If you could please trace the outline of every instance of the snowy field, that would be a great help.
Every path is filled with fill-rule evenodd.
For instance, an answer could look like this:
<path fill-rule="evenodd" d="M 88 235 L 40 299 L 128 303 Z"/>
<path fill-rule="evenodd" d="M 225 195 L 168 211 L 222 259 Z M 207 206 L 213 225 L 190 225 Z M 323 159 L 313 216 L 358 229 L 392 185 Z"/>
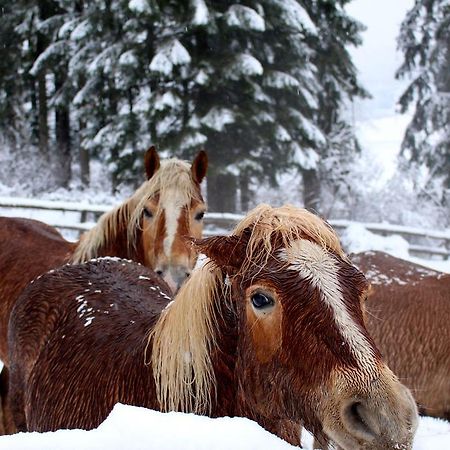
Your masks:
<path fill-rule="evenodd" d="M 102 450 L 224 450 L 257 449 L 286 450 L 295 448 L 261 428 L 258 424 L 244 418 L 230 418 L 210 419 L 189 414 L 175 413 L 165 414 L 140 408 L 122 405 L 117 405 L 108 418 L 98 429 L 90 431 L 72 430 L 62 430 L 52 433 L 23 433 L 12 436 L 0 436 L 0 450 Z M 342 241 L 348 252 L 358 252 L 366 250 L 381 250 L 432 268 L 450 273 L 450 261 L 438 260 L 426 260 L 409 256 L 407 242 L 399 236 L 383 237 L 370 232 L 360 225 L 351 225 L 341 235 Z M 426 417 L 421 419 L 413 450 L 450 450 L 450 423 Z M 67 213 L 31 210 L 26 211 L 10 209 L 0 211 L 1 215 L 25 216 L 45 221 L 63 223 L 77 223 L 79 213 Z M 307 433 L 303 434 L 303 444 L 305 449 L 312 449 L 312 437 Z M 65 238 L 76 239 L 76 234 L 72 232 L 65 232 Z"/>
<path fill-rule="evenodd" d="M 48 433 L 22 433 L 12 436 L 0 437 L 0 449 L 9 450 L 177 450 L 285 450 L 299 448 L 290 445 L 262 428 L 254 422 L 243 418 L 227 418 L 212 419 L 191 414 L 175 413 L 161 413 L 141 408 L 118 404 L 104 423 L 95 430 L 90 431 L 74 430 L 64 430 Z M 413 448 L 415 450 L 448 450 L 450 446 L 450 423 L 430 418 L 422 418 Z M 303 445 L 305 449 L 312 449 L 312 437 L 304 432 Z"/>

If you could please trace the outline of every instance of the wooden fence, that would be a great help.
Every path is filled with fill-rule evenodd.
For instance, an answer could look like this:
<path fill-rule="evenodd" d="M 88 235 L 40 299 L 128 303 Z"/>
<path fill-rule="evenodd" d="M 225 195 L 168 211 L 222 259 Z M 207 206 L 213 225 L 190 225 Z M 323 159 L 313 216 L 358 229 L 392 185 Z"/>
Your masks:
<path fill-rule="evenodd" d="M 401 236 L 408 241 L 410 253 L 420 256 L 431 257 L 438 256 L 447 260 L 450 256 L 450 229 L 439 231 L 382 223 L 364 223 L 345 220 L 330 220 L 330 224 L 339 232 L 356 223 L 373 233 L 384 236 L 395 235 Z M 112 209 L 112 205 L 100 205 L 84 203 L 49 201 L 10 197 L 0 197 L 0 215 L 2 215 L 2 208 L 8 208 L 30 210 L 41 210 L 79 213 L 79 219 L 72 222 L 53 220 L 49 224 L 60 229 L 73 230 L 81 232 L 88 230 L 94 226 L 99 216 Z M 205 235 L 221 233 L 227 233 L 243 216 L 239 214 L 208 212 L 205 216 Z M 28 216 L 24 211 L 23 217 Z"/>

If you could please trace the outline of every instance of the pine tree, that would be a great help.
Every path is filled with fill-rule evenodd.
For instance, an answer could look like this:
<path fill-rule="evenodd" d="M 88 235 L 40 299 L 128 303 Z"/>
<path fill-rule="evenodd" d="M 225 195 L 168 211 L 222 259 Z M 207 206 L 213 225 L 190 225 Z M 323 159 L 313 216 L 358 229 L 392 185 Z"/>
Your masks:
<path fill-rule="evenodd" d="M 411 82 L 399 100 L 402 112 L 406 112 L 410 106 L 414 106 L 413 117 L 407 128 L 402 145 L 403 161 L 420 175 L 416 180 L 416 189 L 421 193 L 429 196 L 439 203 L 444 204 L 450 200 L 450 3 L 445 0 L 416 0 L 413 7 L 409 10 L 401 26 L 398 42 L 399 47 L 404 55 L 404 61 L 397 73 L 397 78 L 410 77 Z"/>
<path fill-rule="evenodd" d="M 318 28 L 318 32 L 309 43 L 314 50 L 314 63 L 317 68 L 320 87 L 317 98 L 317 123 L 324 136 L 324 140 L 318 149 L 320 158 L 315 166 L 300 169 L 303 176 L 303 186 L 305 207 L 314 210 L 324 212 L 321 199 L 324 194 L 322 187 L 327 187 L 331 196 L 340 195 L 349 190 L 348 181 L 345 176 L 355 156 L 359 151 L 359 146 L 351 124 L 351 117 L 348 112 L 351 101 L 356 97 L 365 97 L 369 95 L 358 81 L 356 71 L 348 51 L 349 45 L 356 46 L 361 44 L 360 34 L 365 28 L 362 24 L 348 16 L 345 11 L 345 6 L 350 0 L 339 1 L 322 0 L 315 2 L 305 2 L 305 6 Z"/>
<path fill-rule="evenodd" d="M 175 151 L 179 147 L 187 154 L 203 143 L 210 155 L 211 169 L 208 175 L 208 201 L 212 209 L 234 210 L 237 187 L 241 189 L 243 208 L 248 201 L 250 180 L 276 183 L 276 175 L 294 164 L 304 167 L 315 164 L 318 158 L 317 150 L 324 138 L 315 121 L 319 83 L 307 37 L 317 35 L 317 29 L 299 2 L 272 0 L 246 2 L 245 6 L 231 1 L 209 2 L 198 0 L 184 14 L 185 21 L 177 20 L 186 31 L 179 38 L 160 47 L 151 65 L 152 70 L 167 76 L 166 80 L 161 76 L 158 82 L 162 99 L 166 95 L 178 100 L 167 107 L 166 117 L 171 117 L 177 107 L 184 114 L 176 119 L 158 121 L 171 126 L 159 126 L 158 137 Z M 176 57 L 181 58 L 180 82 L 173 84 L 174 75 L 168 63 Z M 180 49 L 172 55 L 168 52 L 166 45 Z"/>

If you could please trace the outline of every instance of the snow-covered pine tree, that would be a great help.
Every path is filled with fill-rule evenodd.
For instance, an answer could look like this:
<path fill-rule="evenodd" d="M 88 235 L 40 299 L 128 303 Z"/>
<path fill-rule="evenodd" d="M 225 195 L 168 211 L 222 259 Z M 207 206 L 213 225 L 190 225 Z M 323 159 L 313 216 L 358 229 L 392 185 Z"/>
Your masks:
<path fill-rule="evenodd" d="M 366 27 L 350 17 L 344 9 L 349 0 L 340 1 L 320 0 L 315 2 L 304 2 L 305 7 L 317 27 L 318 31 L 309 44 L 314 50 L 313 62 L 317 68 L 320 87 L 316 101 L 318 105 L 316 120 L 324 138 L 317 150 L 320 158 L 315 166 L 300 168 L 303 178 L 303 195 L 306 208 L 329 214 L 332 210 L 324 211 L 323 195 L 333 198 L 339 194 L 341 203 L 349 188 L 349 180 L 345 178 L 359 148 L 352 125 L 351 102 L 355 97 L 365 97 L 369 95 L 358 81 L 357 73 L 348 50 L 349 45 L 358 46 L 362 43 L 360 34 Z"/>
<path fill-rule="evenodd" d="M 276 182 L 276 175 L 289 167 L 294 161 L 301 166 L 314 163 L 318 155 L 315 151 L 323 137 L 314 121 L 314 114 L 317 107 L 318 78 L 312 59 L 312 51 L 307 44 L 307 37 L 316 34 L 316 28 L 300 2 L 275 0 L 249 1 L 244 5 L 233 1 L 210 2 L 202 0 L 192 0 L 189 8 L 177 11 L 179 31 L 159 47 L 151 65 L 152 70 L 161 74 L 158 84 L 162 99 L 169 97 L 170 101 L 163 102 L 172 113 L 180 107 L 183 115 L 169 121 L 160 121 L 156 137 L 173 150 L 187 156 L 203 144 L 207 149 L 211 162 L 208 178 L 208 202 L 212 210 L 234 210 L 236 206 L 236 193 L 239 182 L 242 206 L 245 210 L 250 197 L 249 188 L 250 180 Z"/>
<path fill-rule="evenodd" d="M 409 10 L 401 26 L 397 44 L 404 55 L 404 60 L 397 73 L 397 78 L 410 77 L 411 82 L 399 100 L 402 112 L 406 112 L 410 106 L 414 107 L 412 119 L 407 128 L 402 145 L 403 161 L 416 172 L 416 189 L 420 194 L 429 196 L 433 201 L 448 206 L 450 199 L 450 3 L 446 0 L 416 0 L 413 7 Z"/>
<path fill-rule="evenodd" d="M 80 153 L 86 159 L 86 153 L 101 160 L 110 167 L 114 190 L 121 181 L 133 181 L 136 170 L 133 166 L 139 152 L 139 163 L 142 158 L 142 148 L 151 143 L 144 115 L 148 107 L 143 96 L 147 88 L 145 77 L 148 72 L 142 65 L 146 63 L 137 57 L 140 53 L 147 54 L 151 51 L 152 39 L 152 21 L 139 21 L 132 6 L 137 2 L 120 0 L 112 1 L 107 0 L 98 2 L 83 2 L 82 7 L 78 7 L 74 19 L 64 25 L 59 34 L 61 39 L 70 40 L 72 48 L 68 68 L 69 76 L 76 87 L 73 99 L 73 117 L 78 129 Z M 141 120 L 137 115 L 143 110 Z"/>
<path fill-rule="evenodd" d="M 20 39 L 19 35 L 15 28 L 17 26 L 18 16 L 14 9 L 14 5 L 10 2 L 1 1 L 1 7 L 0 21 L 0 50 L 0 128 L 3 138 L 8 140 L 11 146 L 21 140 L 20 134 L 23 127 L 22 116 L 22 106 L 24 85 L 22 76 L 20 76 L 22 69 L 20 66 L 21 56 L 21 48 L 17 43 Z"/>
<path fill-rule="evenodd" d="M 13 3 L 7 2 L 2 6 L 1 27 L 3 48 L 6 54 L 1 59 L 3 66 L 0 72 L 0 82 L 6 100 L 2 103 L 6 116 L 2 127 L 13 125 L 15 130 L 15 145 L 17 152 L 16 159 L 34 159 L 34 170 L 28 170 L 26 178 L 31 175 L 30 182 L 44 188 L 53 184 L 45 172 L 52 172 L 49 164 L 54 149 L 55 127 L 61 124 L 61 110 L 54 119 L 49 121 L 49 99 L 51 87 L 55 85 L 55 79 L 51 76 L 56 72 L 55 67 L 49 67 L 44 60 L 49 58 L 42 58 L 46 53 L 56 27 L 60 10 L 56 1 L 48 0 L 39 0 L 31 4 L 22 0 Z M 38 177 L 39 169 L 44 172 Z M 64 130 L 68 128 L 64 122 Z M 35 65 L 38 60 L 42 62 Z M 35 150 L 36 145 L 40 151 Z"/>

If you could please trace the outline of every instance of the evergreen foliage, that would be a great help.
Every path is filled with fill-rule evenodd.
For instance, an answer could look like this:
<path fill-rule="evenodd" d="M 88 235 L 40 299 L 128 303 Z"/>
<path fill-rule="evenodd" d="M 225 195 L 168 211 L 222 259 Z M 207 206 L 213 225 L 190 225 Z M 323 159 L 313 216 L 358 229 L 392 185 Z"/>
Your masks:
<path fill-rule="evenodd" d="M 397 73 L 397 77 L 411 77 L 411 82 L 399 100 L 402 113 L 412 106 L 414 110 L 412 119 L 406 131 L 402 145 L 402 153 L 405 165 L 412 166 L 416 174 L 416 189 L 423 195 L 430 196 L 435 202 L 443 204 L 450 201 L 450 3 L 446 0 L 416 0 L 413 7 L 409 10 L 401 26 L 398 44 L 404 55 L 404 61 Z"/>
<path fill-rule="evenodd" d="M 346 129 L 346 144 L 341 149 L 348 160 L 357 149 L 345 109 L 352 97 L 365 95 L 346 47 L 359 44 L 361 25 L 345 14 L 346 0 L 248 0 L 244 2 L 201 0 L 35 0 L 29 8 L 24 1 L 18 1 L 14 9 L 10 3 L 1 19 L 8 25 L 0 31 L 10 45 L 5 60 L 0 62 L 0 97 L 8 99 L 0 107 L 0 117 L 9 117 L 1 126 L 14 127 L 12 110 L 25 107 L 28 111 L 19 119 L 34 132 L 35 142 L 41 145 L 47 131 L 50 150 L 61 155 L 58 167 L 68 172 L 64 161 L 78 158 L 74 150 L 107 163 L 116 187 L 121 182 L 134 182 L 142 173 L 142 150 L 151 143 L 170 154 L 190 159 L 201 146 L 207 150 L 210 159 L 208 198 L 211 210 L 235 210 L 239 191 L 241 208 L 246 209 L 252 196 L 251 187 L 267 181 L 275 185 L 280 174 L 295 166 L 303 177 L 305 196 L 315 199 L 309 206 L 319 209 L 320 184 L 307 181 L 321 176 L 332 185 L 340 164 L 326 162 L 340 154 L 335 142 L 336 130 Z"/>

